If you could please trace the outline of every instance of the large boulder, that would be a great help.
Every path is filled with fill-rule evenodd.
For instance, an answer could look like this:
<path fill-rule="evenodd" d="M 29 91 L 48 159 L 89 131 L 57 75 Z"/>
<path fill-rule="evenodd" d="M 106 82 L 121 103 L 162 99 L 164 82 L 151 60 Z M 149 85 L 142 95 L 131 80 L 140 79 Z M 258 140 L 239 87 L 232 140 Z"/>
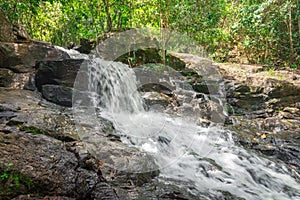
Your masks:
<path fill-rule="evenodd" d="M 82 64 L 84 60 L 82 59 L 64 59 L 66 60 L 56 61 L 46 61 L 38 62 L 36 68 L 37 66 L 37 71 L 36 73 L 35 80 L 37 88 L 41 91 L 42 90 L 42 86 L 47 84 L 58 85 L 69 87 L 73 87 L 74 83 L 75 80 Z"/>
<path fill-rule="evenodd" d="M 49 138 L 43 135 L 38 135 L 26 134 L 23 132 L 7 134 L 0 132 L 0 169 L 5 171 L 8 175 L 6 180 L 1 182 L 1 187 L 5 190 L 1 190 L 0 194 L 5 200 L 15 196 L 17 194 L 24 194 L 33 193 L 47 195 L 57 195 L 81 198 L 86 198 L 91 194 L 89 194 L 96 185 L 100 181 L 96 173 L 92 173 L 86 170 L 78 168 L 77 158 L 74 154 L 66 150 L 63 143 L 57 140 Z M 18 176 L 18 182 L 16 179 Z"/>
<path fill-rule="evenodd" d="M 35 68 L 36 61 L 59 60 L 69 58 L 69 55 L 65 52 L 54 47 L 54 46 L 49 45 L 42 43 L 34 42 L 32 43 L 20 43 L 22 44 L 14 43 L 0 43 L 0 68 L 6 68 L 11 70 L 16 73 L 20 73 L 33 72 Z"/>
<path fill-rule="evenodd" d="M 70 107 L 72 106 L 72 100 L 74 83 L 78 74 L 86 77 L 87 73 L 78 73 L 84 60 L 82 59 L 66 59 L 59 61 L 46 61 L 38 62 L 36 68 L 37 66 L 37 71 L 35 77 L 35 81 L 37 89 L 41 92 L 43 97 L 47 100 L 51 102 L 55 103 L 59 105 Z M 76 87 L 77 90 L 81 88 L 84 92 L 87 88 L 88 83 L 80 83 L 80 86 Z M 84 80 L 88 80 L 87 78 Z"/>

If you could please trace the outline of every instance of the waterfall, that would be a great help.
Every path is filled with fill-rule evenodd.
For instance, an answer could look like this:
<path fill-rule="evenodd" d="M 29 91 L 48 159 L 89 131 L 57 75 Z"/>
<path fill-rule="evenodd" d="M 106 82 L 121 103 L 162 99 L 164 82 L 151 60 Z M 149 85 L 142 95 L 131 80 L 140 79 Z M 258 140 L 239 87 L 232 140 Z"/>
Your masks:
<path fill-rule="evenodd" d="M 90 91 L 97 93 L 98 97 L 94 102 L 96 107 L 100 107 L 111 113 L 135 113 L 144 112 L 143 101 L 141 97 L 138 93 L 136 85 L 136 80 L 134 72 L 124 64 L 115 62 L 105 61 L 98 58 L 94 58 L 89 65 L 89 81 L 88 86 Z"/>
<path fill-rule="evenodd" d="M 237 198 L 254 200 L 258 199 L 275 199 L 282 200 L 299 199 L 300 193 L 300 187 L 298 181 L 289 175 L 288 170 L 283 163 L 278 163 L 250 152 L 235 144 L 233 141 L 231 132 L 220 127 L 209 127 L 205 128 L 197 125 L 194 121 L 177 117 L 161 112 L 157 112 L 145 111 L 143 101 L 138 91 L 136 79 L 134 72 L 128 66 L 121 63 L 105 61 L 97 58 L 87 62 L 88 72 L 88 90 L 95 95 L 93 97 L 93 106 L 100 110 L 100 115 L 107 118 L 113 122 L 118 133 L 120 134 L 122 142 L 141 151 L 153 157 L 159 168 L 160 172 L 159 177 L 160 181 L 176 184 L 183 188 L 185 188 L 196 195 L 202 195 L 218 199 L 224 194 L 228 192 Z"/>

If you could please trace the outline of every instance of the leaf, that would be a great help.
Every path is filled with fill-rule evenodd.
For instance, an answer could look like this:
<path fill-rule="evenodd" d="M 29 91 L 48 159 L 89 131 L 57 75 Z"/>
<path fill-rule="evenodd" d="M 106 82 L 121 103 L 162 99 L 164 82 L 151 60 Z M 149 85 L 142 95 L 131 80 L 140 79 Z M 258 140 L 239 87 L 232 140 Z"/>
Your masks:
<path fill-rule="evenodd" d="M 267 135 L 266 134 L 262 134 L 260 137 L 263 139 L 267 138 Z"/>

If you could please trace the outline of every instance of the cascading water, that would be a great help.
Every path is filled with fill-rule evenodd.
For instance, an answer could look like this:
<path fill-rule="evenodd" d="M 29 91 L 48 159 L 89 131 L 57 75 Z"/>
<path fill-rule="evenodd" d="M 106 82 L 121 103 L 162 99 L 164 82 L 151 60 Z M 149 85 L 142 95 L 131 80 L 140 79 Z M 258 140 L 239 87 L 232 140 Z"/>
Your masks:
<path fill-rule="evenodd" d="M 95 106 L 99 107 L 104 108 L 106 112 L 113 113 L 138 113 L 144 111 L 142 97 L 138 94 L 135 79 L 134 72 L 127 67 L 127 68 L 121 63 L 112 62 L 106 61 L 96 58 L 89 63 L 89 90 L 94 92 L 99 96 L 95 99 Z"/>
<path fill-rule="evenodd" d="M 93 100 L 93 105 L 100 110 L 100 115 L 107 118 L 113 122 L 124 143 L 139 149 L 144 152 L 153 157 L 160 171 L 159 180 L 164 181 L 173 182 L 195 194 L 216 198 L 225 193 L 229 193 L 236 197 L 247 199 L 275 199 L 282 200 L 299 199 L 300 195 L 300 189 L 299 182 L 288 174 L 288 170 L 283 163 L 277 163 L 263 157 L 258 156 L 234 144 L 230 131 L 227 131 L 217 126 L 205 128 L 197 125 L 191 120 L 187 121 L 183 118 L 177 117 L 161 112 L 157 112 L 145 111 L 143 101 L 140 95 L 137 91 L 137 84 L 134 72 L 126 65 L 119 63 L 105 61 L 97 58 L 92 60 L 88 64 L 89 83 L 88 87 L 90 92 L 95 94 Z"/>

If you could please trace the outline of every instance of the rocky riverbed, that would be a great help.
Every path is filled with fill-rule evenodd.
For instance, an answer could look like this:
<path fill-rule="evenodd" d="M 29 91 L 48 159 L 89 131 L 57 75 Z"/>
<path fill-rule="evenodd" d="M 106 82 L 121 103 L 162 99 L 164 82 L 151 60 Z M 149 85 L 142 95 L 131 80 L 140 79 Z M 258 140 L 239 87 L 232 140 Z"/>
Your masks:
<path fill-rule="evenodd" d="M 123 143 L 112 122 L 102 117 L 97 116 L 97 123 L 85 119 L 79 124 L 75 121 L 72 106 L 73 85 L 84 59 L 72 59 L 66 52 L 47 43 L 34 41 L 24 36 L 22 41 L 11 40 L 0 43 L 0 199 L 141 199 L 238 199 L 234 195 L 224 192 L 216 196 L 209 195 L 195 196 L 189 188 L 181 188 L 171 181 L 162 181 L 158 178 L 160 170 L 141 173 L 135 173 L 120 171 L 110 167 L 119 163 L 120 159 L 127 160 L 130 167 L 139 167 L 134 162 L 136 157 L 147 161 L 147 165 L 156 166 L 155 160 L 137 149 Z M 220 64 L 188 54 L 171 53 L 170 58 L 179 83 L 183 82 L 190 87 L 178 90 L 170 83 L 163 81 L 154 74 L 154 79 L 148 80 L 137 65 L 135 69 L 137 79 L 149 81 L 140 87 L 139 91 L 143 96 L 149 110 L 152 105 L 160 105 L 159 109 L 171 115 L 190 118 L 181 114 L 188 110 L 191 116 L 195 117 L 199 126 L 221 126 L 232 131 L 236 143 L 250 151 L 274 161 L 283 163 L 292 177 L 299 182 L 300 164 L 300 74 L 298 70 L 288 70 L 274 71 L 261 66 L 247 65 Z M 204 64 L 214 66 L 219 75 L 217 80 L 207 81 L 201 68 Z M 214 96 L 219 92 L 219 84 L 224 88 L 224 101 L 221 105 Z M 87 137 L 83 143 L 82 137 L 87 135 L 91 138 L 87 149 Z M 121 155 L 118 159 L 113 155 Z M 83 72 L 80 76 L 87 76 Z M 6 25 L 8 32 L 10 27 Z M 10 38 L 14 38 L 12 32 Z M 95 151 L 99 156 L 95 156 Z"/>

